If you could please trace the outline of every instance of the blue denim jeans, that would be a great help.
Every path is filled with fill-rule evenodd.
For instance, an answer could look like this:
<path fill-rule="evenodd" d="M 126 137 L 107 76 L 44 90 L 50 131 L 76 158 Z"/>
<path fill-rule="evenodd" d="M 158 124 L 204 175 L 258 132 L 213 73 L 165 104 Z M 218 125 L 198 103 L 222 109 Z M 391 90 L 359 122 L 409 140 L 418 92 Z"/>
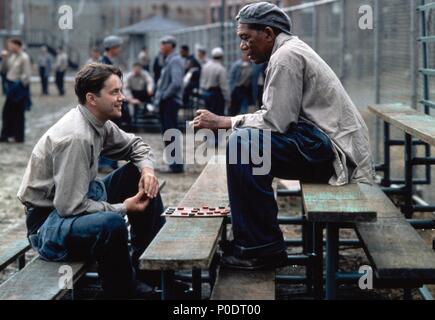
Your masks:
<path fill-rule="evenodd" d="M 163 101 L 159 103 L 159 108 L 162 136 L 166 130 L 173 129 L 178 129 L 178 112 L 180 108 L 180 104 L 176 102 L 172 99 L 168 99 Z M 183 159 L 176 159 L 170 163 L 169 162 L 169 167 L 172 171 L 177 172 L 181 172 L 184 170 Z M 176 142 L 178 150 L 182 150 L 181 145 L 180 137 L 178 135 L 177 137 L 173 137 L 168 141 L 164 141 L 165 147 Z M 171 154 L 166 154 L 167 160 L 171 157 L 175 157 L 175 153 L 171 151 Z"/>
<path fill-rule="evenodd" d="M 245 153 L 250 154 L 250 148 L 259 146 L 260 150 L 264 153 L 263 147 L 264 131 L 256 129 L 238 129 L 231 134 L 227 148 L 227 180 L 232 219 L 232 227 L 234 238 L 234 255 L 243 258 L 248 258 L 266 256 L 285 249 L 285 245 L 282 232 L 277 221 L 278 207 L 273 193 L 272 182 L 274 177 L 312 182 L 327 182 L 333 173 L 332 161 L 333 157 L 332 147 L 328 137 L 322 141 L 316 139 L 310 140 L 307 136 L 303 137 L 299 132 L 290 132 L 286 134 L 271 133 L 270 151 L 271 169 L 269 173 L 255 176 L 252 169 L 256 166 L 250 159 L 248 163 L 241 161 L 240 154 Z M 237 163 L 230 163 L 230 147 L 233 143 L 237 145 Z M 253 130 L 257 130 L 258 141 L 252 138 Z"/>
<path fill-rule="evenodd" d="M 127 214 L 130 225 L 131 243 L 131 256 L 128 244 L 128 230 L 125 220 L 119 213 L 109 212 L 85 213 L 77 216 L 64 218 L 59 215 L 57 210 L 53 210 L 35 235 L 29 235 L 29 241 L 42 258 L 51 261 L 97 260 L 98 270 L 102 285 L 107 297 L 116 298 L 124 298 L 129 296 L 134 288 L 135 280 L 135 275 L 138 270 L 138 259 L 165 222 L 161 216 L 163 205 L 159 194 L 155 199 L 153 199 L 143 213 L 137 213 Z M 136 194 L 140 174 L 138 170 L 133 164 L 129 163 L 110 174 L 101 181 L 93 181 L 90 185 L 88 195 L 90 199 L 112 203 L 119 203 Z"/>

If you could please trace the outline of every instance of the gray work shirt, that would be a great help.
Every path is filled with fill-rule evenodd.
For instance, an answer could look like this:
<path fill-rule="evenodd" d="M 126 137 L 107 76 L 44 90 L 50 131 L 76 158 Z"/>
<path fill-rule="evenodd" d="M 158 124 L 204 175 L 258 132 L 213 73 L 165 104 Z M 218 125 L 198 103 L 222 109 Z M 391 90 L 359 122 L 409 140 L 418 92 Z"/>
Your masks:
<path fill-rule="evenodd" d="M 34 148 L 29 161 L 17 196 L 25 206 L 42 207 L 54 207 L 64 217 L 80 214 L 85 212 L 92 213 L 103 211 L 126 213 L 126 209 L 123 203 L 115 204 L 95 201 L 87 198 L 87 194 L 90 182 L 96 179 L 98 167 L 98 160 L 100 153 L 109 158 L 116 160 L 131 160 L 140 169 L 147 167 L 153 168 L 154 159 L 150 146 L 144 143 L 141 138 L 123 131 L 111 121 L 101 122 L 84 106 L 79 105 L 64 116 L 43 135 Z"/>
<path fill-rule="evenodd" d="M 211 88 L 220 88 L 226 104 L 229 104 L 230 98 L 230 93 L 226 70 L 222 63 L 213 59 L 209 61 L 202 67 L 200 81 L 200 86 L 203 90 L 207 90 Z"/>
<path fill-rule="evenodd" d="M 185 71 L 183 60 L 179 54 L 173 51 L 165 60 L 164 68 L 162 69 L 162 73 L 157 85 L 155 96 L 155 104 L 158 105 L 165 100 L 172 99 L 177 103 L 181 105 L 182 104 L 183 84 L 183 79 Z"/>
<path fill-rule="evenodd" d="M 30 59 L 27 53 L 22 51 L 16 54 L 12 54 L 6 58 L 2 66 L 2 72 L 6 73 L 7 80 L 12 81 L 21 81 L 26 87 L 30 83 L 31 71 L 31 66 Z"/>
<path fill-rule="evenodd" d="M 263 97 L 263 107 L 255 113 L 235 116 L 231 118 L 233 128 L 242 127 L 251 127 L 270 130 L 275 132 L 286 133 L 291 123 L 296 123 L 301 116 L 311 122 L 326 133 L 332 141 L 336 157 L 333 163 L 335 174 L 328 182 L 333 185 L 342 185 L 347 183 L 360 182 L 372 183 L 374 173 L 367 126 L 338 78 L 332 70 L 317 53 L 297 37 L 282 33 L 277 36 L 266 72 Z"/>

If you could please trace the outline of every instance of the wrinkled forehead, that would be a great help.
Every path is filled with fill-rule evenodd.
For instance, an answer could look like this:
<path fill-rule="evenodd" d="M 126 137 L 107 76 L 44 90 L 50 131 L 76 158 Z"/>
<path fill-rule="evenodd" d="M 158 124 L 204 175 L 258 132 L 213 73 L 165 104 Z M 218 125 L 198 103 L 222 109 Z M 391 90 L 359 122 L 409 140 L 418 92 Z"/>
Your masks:
<path fill-rule="evenodd" d="M 241 22 L 237 23 L 237 26 L 236 30 L 238 34 L 241 33 L 249 31 L 248 25 L 244 23 L 239 23 Z"/>

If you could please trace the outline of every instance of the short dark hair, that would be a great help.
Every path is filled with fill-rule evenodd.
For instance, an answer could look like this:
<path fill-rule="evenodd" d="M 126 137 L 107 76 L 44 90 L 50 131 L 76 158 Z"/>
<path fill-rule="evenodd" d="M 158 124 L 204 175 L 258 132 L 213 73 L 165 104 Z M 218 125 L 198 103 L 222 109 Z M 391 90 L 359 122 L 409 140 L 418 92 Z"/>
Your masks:
<path fill-rule="evenodd" d="M 185 51 L 189 51 L 189 49 L 190 49 L 188 45 L 183 45 L 182 44 L 181 49 Z"/>
<path fill-rule="evenodd" d="M 248 28 L 252 30 L 260 31 L 264 31 L 266 27 L 270 27 L 273 31 L 276 37 L 277 36 L 283 31 L 275 27 L 265 25 L 261 24 L 255 24 L 251 23 L 253 24 L 247 24 Z"/>
<path fill-rule="evenodd" d="M 10 38 L 9 41 L 19 46 L 20 47 L 22 47 L 23 43 L 21 40 L 22 39 L 16 38 Z"/>
<path fill-rule="evenodd" d="M 104 86 L 104 82 L 113 74 L 118 76 L 122 81 L 122 74 L 121 70 L 117 67 L 110 65 L 98 63 L 92 63 L 86 65 L 80 69 L 75 78 L 75 92 L 78 98 L 80 104 L 84 105 L 86 102 L 86 93 L 92 93 L 99 96 L 101 90 Z"/>

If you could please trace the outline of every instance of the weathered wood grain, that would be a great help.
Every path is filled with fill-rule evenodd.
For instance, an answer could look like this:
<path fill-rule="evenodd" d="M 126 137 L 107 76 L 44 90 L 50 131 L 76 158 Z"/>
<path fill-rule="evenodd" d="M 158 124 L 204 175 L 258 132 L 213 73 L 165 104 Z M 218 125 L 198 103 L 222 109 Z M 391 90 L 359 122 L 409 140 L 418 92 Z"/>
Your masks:
<path fill-rule="evenodd" d="M 364 249 L 370 261 L 375 267 L 376 274 L 380 278 L 386 278 L 414 280 L 421 280 L 427 283 L 435 282 L 435 254 L 419 235 L 415 229 L 403 218 L 392 218 L 390 219 L 381 219 L 374 223 L 360 223 L 356 225 L 356 230 L 359 237 L 364 245 Z"/>
<path fill-rule="evenodd" d="M 309 221 L 320 222 L 345 223 L 349 222 L 372 221 L 376 220 L 376 211 L 367 206 L 367 200 L 359 185 L 361 184 L 350 184 L 342 186 L 333 186 L 325 184 L 306 184 L 302 184 L 303 203 L 305 212 Z"/>
<path fill-rule="evenodd" d="M 278 179 L 278 186 L 287 190 L 295 192 L 300 192 L 301 190 L 301 186 L 299 181 L 297 180 L 292 180 Z"/>
<path fill-rule="evenodd" d="M 369 106 L 369 110 L 371 111 L 380 117 L 385 121 L 411 135 L 435 147 L 435 117 L 428 115 L 406 106 L 376 105 L 373 106 Z"/>
<path fill-rule="evenodd" d="M 27 264 L 25 268 L 15 274 L 0 286 L 0 300 L 47 300 L 58 299 L 66 293 L 67 289 L 63 289 L 59 284 L 60 279 L 63 274 L 59 268 L 63 265 L 67 265 L 72 268 L 73 278 L 73 282 L 77 281 L 81 275 L 85 272 L 86 265 L 84 263 L 76 262 L 47 262 L 38 257 Z"/>
<path fill-rule="evenodd" d="M 26 231 L 24 222 L 2 233 L 0 237 L 0 270 L 2 270 L 8 265 L 19 257 L 23 254 L 29 249 L 30 249 L 30 245 L 26 237 Z"/>
<path fill-rule="evenodd" d="M 212 294 L 210 298 L 212 300 L 275 300 L 275 270 L 259 271 L 234 270 L 232 269 L 220 268 Z"/>
<path fill-rule="evenodd" d="M 143 269 L 154 270 L 173 270 L 197 268 L 208 268 L 214 255 L 223 224 L 223 218 L 168 218 L 165 224 L 140 258 L 140 266 Z M 177 207 L 199 207 L 204 205 L 213 206 L 228 205 L 225 158 L 221 157 L 218 159 L 212 158 Z"/>

